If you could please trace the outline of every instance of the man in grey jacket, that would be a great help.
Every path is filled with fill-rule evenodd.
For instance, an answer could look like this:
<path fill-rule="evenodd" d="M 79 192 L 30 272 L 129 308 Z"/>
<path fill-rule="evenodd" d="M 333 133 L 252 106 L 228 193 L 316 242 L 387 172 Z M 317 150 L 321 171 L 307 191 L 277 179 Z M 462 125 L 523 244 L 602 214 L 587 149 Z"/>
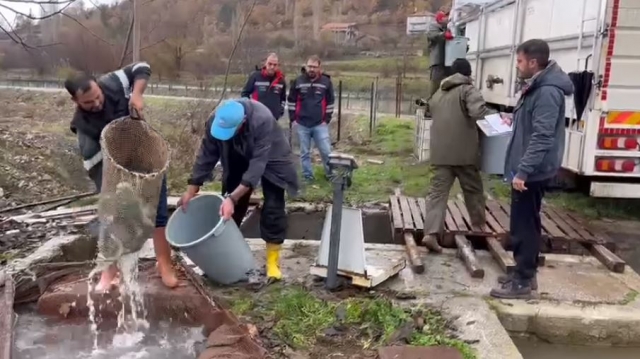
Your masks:
<path fill-rule="evenodd" d="M 261 184 L 264 201 L 261 210 L 260 230 L 262 238 L 266 243 L 266 267 L 268 279 L 279 280 L 282 276 L 279 265 L 280 246 L 284 242 L 287 226 L 287 219 L 285 211 L 285 190 L 294 197 L 298 193 L 298 180 L 289 143 L 269 108 L 257 101 L 248 99 L 227 100 L 218 107 L 214 116 L 206 122 L 205 132 L 186 192 L 182 197 L 179 204 L 183 210 L 188 210 L 187 206 L 189 201 L 196 196 L 204 182 L 209 179 L 216 164 L 220 161 L 223 170 L 222 191 L 225 198 L 220 210 L 221 217 L 225 219 L 233 219 L 239 227 L 247 212 L 251 193 Z"/>
<path fill-rule="evenodd" d="M 565 139 L 565 97 L 573 94 L 573 85 L 569 77 L 555 61 L 549 60 L 550 52 L 548 44 L 542 40 L 534 39 L 525 42 L 517 48 L 517 66 L 520 76 L 526 83 L 515 107 L 512 120 L 504 119 L 513 126 L 513 133 L 507 149 L 504 174 L 512 185 L 511 196 L 510 236 L 516 265 L 515 273 L 499 278 L 500 287 L 491 291 L 491 296 L 506 299 L 525 299 L 530 297 L 532 290 L 538 290 L 536 277 L 542 230 L 540 212 L 544 193 L 549 181 L 554 177 L 561 166 Z"/>

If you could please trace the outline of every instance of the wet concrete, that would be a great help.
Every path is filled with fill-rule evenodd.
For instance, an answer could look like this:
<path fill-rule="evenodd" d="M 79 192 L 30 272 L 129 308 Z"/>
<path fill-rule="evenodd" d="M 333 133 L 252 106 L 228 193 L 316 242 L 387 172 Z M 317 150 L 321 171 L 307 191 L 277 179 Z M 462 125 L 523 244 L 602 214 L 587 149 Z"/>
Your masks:
<path fill-rule="evenodd" d="M 522 357 L 509 337 L 507 330 L 514 332 L 528 332 L 558 343 L 633 345 L 640 342 L 640 301 L 636 300 L 636 293 L 640 291 L 640 276 L 629 268 L 622 274 L 612 273 L 593 257 L 587 257 L 547 254 L 547 265 L 539 270 L 540 293 L 532 301 L 502 301 L 487 299 L 490 289 L 497 284 L 497 277 L 503 273 L 488 252 L 476 251 L 478 259 L 485 272 L 485 279 L 472 279 L 454 251 L 447 250 L 443 255 L 428 254 L 422 251 L 426 269 L 425 274 L 417 275 L 407 268 L 374 290 L 415 296 L 415 300 L 401 300 L 398 304 L 411 306 L 425 303 L 444 308 L 446 314 L 454 318 L 463 339 L 478 342 L 476 346 L 482 359 L 518 359 Z M 317 241 L 299 241 L 291 240 L 286 242 L 283 254 L 283 270 L 287 281 L 295 283 L 307 283 L 311 280 L 307 271 L 314 262 L 318 249 Z M 392 262 L 405 256 L 404 247 L 395 245 L 366 244 L 368 262 Z M 259 263 L 264 263 L 264 242 L 251 239 L 249 243 Z"/>
<path fill-rule="evenodd" d="M 184 275 L 178 275 L 182 285 L 173 290 L 165 287 L 155 269 L 155 263 L 149 261 L 141 264 L 139 279 L 142 294 L 147 312 L 146 319 L 151 320 L 163 320 L 179 322 L 188 325 L 204 325 L 210 328 L 214 327 L 216 322 L 215 311 L 211 306 L 207 299 L 202 296 L 193 285 L 190 285 Z M 37 302 L 37 311 L 43 315 L 71 319 L 88 317 L 89 311 L 87 300 L 88 284 L 86 278 L 87 270 L 63 278 L 50 286 Z M 102 320 L 116 319 L 117 315 L 122 309 L 119 291 L 115 289 L 105 294 L 93 293 L 92 297 L 96 310 L 96 315 Z M 127 307 L 127 311 L 131 309 Z"/>
<path fill-rule="evenodd" d="M 145 304 L 143 318 L 151 324 L 150 330 L 141 334 L 128 332 L 127 338 L 120 336 L 118 340 L 134 341 L 132 346 L 143 351 L 117 355 L 121 342 L 108 344 L 103 348 L 109 355 L 104 356 L 100 353 L 90 353 L 92 358 L 134 358 L 157 357 L 148 355 L 149 350 L 154 351 L 159 340 L 154 339 L 154 333 L 159 334 L 164 328 L 162 323 L 167 321 L 185 327 L 200 327 L 209 338 L 201 349 L 217 358 L 232 353 L 248 358 L 264 358 L 265 352 L 254 339 L 246 326 L 242 324 L 233 314 L 217 305 L 212 299 L 201 294 L 194 284 L 178 269 L 180 284 L 177 288 L 169 289 L 163 285 L 155 267 L 153 252 L 152 242 L 150 239 L 142 250 L 138 280 L 143 300 Z M 43 294 L 39 296 L 36 306 L 38 317 L 43 318 L 63 320 L 64 325 L 88 324 L 87 317 L 89 310 L 87 303 L 87 275 L 90 268 L 79 268 L 72 273 L 59 278 L 45 288 Z M 114 319 L 123 306 L 117 289 L 105 294 L 92 293 L 92 298 L 96 312 L 97 329 L 108 337 L 114 328 Z M 81 237 L 61 237 L 51 239 L 44 247 L 18 264 L 23 268 L 29 268 L 41 261 L 47 261 L 73 252 L 62 249 L 76 242 L 80 246 L 86 244 Z M 24 358 L 41 358 L 40 352 L 43 348 L 54 352 L 59 349 L 58 341 L 72 340 L 61 333 L 57 340 L 51 339 L 51 332 L 41 338 L 35 333 L 36 338 L 31 340 L 39 343 L 37 348 L 27 345 Z M 72 331 L 86 332 L 86 328 L 67 328 Z M 150 343 L 138 338 L 140 335 L 152 341 Z M 75 261 L 71 256 L 63 258 L 68 261 Z M 85 358 L 87 355 L 66 358 Z M 112 336 L 111 340 L 116 340 L 117 336 Z M 128 299 L 124 297 L 124 302 L 129 303 Z M 172 357 L 179 358 L 184 356 L 177 355 Z"/>
<path fill-rule="evenodd" d="M 607 221 L 604 220 L 596 222 L 596 227 L 608 234 L 617 247 L 617 254 L 631 267 L 637 272 L 640 272 L 640 222 L 634 221 Z"/>
<path fill-rule="evenodd" d="M 116 323 L 111 323 L 108 329 L 103 327 L 98 334 L 98 351 L 93 348 L 95 334 L 91 330 L 90 324 L 86 319 L 68 320 L 59 320 L 38 315 L 28 308 L 24 308 L 18 314 L 18 318 L 15 329 L 16 335 L 12 356 L 13 359 L 29 359 L 36 358 L 59 359 L 91 358 L 98 359 L 111 359 L 115 358 L 126 359 L 150 358 L 167 359 L 194 359 L 206 339 L 202 327 L 192 327 L 166 322 L 157 323 L 150 328 L 127 333 L 116 330 Z"/>

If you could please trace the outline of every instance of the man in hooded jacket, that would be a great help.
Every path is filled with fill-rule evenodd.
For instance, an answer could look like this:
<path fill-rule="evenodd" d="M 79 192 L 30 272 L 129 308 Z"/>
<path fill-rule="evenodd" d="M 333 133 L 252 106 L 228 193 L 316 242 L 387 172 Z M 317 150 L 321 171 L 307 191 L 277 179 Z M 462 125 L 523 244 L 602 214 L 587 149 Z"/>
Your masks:
<path fill-rule="evenodd" d="M 269 109 L 260 102 L 249 99 L 227 100 L 219 105 L 214 116 L 207 121 L 201 146 L 188 183 L 188 189 L 181 199 L 179 205 L 188 212 L 188 202 L 196 196 L 204 182 L 211 178 L 213 170 L 219 160 L 223 169 L 222 190 L 225 199 L 221 206 L 220 215 L 224 220 L 233 219 L 239 227 L 247 212 L 251 194 L 260 183 L 264 200 L 261 210 L 260 230 L 262 238 L 266 243 L 266 270 L 268 279 L 277 280 L 282 278 L 279 262 L 281 245 L 284 241 L 287 228 L 287 218 L 285 210 L 285 191 L 296 197 L 298 190 L 298 178 L 293 162 L 291 149 L 282 129 L 277 123 Z"/>
<path fill-rule="evenodd" d="M 493 112 L 486 105 L 480 93 L 472 84 L 470 63 L 465 59 L 456 59 L 451 67 L 453 74 L 442 81 L 440 88 L 429 101 L 433 122 L 431 127 L 430 162 L 434 169 L 434 173 L 427 198 L 427 211 L 425 215 L 423 244 L 433 251 L 442 252 L 436 238 L 442 233 L 450 190 L 457 178 L 462 189 L 467 210 L 474 226 L 480 228 L 485 222 L 485 205 L 483 184 L 479 169 L 480 154 L 478 133 L 476 121 Z M 457 148 L 452 151 L 452 146 Z"/>
<path fill-rule="evenodd" d="M 573 94 L 573 85 L 569 77 L 556 62 L 550 59 L 550 48 L 544 40 L 534 39 L 522 43 L 516 50 L 517 67 L 520 78 L 526 81 L 514 110 L 512 118 L 505 117 L 505 122 L 513 126 L 512 135 L 507 149 L 504 170 L 505 177 L 511 184 L 510 237 L 516 264 L 513 274 L 499 277 L 500 287 L 492 290 L 490 296 L 506 299 L 530 298 L 532 290 L 537 290 L 537 281 L 536 277 L 542 230 L 540 212 L 545 189 L 549 182 L 557 173 L 561 165 L 564 152 L 565 132 L 565 98 Z"/>

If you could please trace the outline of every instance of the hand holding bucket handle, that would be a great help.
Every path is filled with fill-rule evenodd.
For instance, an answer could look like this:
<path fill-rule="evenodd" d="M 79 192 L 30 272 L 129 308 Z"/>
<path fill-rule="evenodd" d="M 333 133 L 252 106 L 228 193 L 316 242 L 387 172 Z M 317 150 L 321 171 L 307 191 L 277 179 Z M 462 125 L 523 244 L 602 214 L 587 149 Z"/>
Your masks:
<path fill-rule="evenodd" d="M 186 212 L 189 201 L 198 195 L 199 190 L 199 186 L 189 185 L 188 189 L 187 190 L 178 201 L 177 206 L 178 208 L 182 208 L 183 212 Z"/>
<path fill-rule="evenodd" d="M 224 221 L 227 221 L 232 218 L 235 208 L 235 204 L 236 204 L 233 198 L 228 193 L 223 197 L 225 198 L 220 207 L 220 211 L 219 213 L 221 217 Z"/>

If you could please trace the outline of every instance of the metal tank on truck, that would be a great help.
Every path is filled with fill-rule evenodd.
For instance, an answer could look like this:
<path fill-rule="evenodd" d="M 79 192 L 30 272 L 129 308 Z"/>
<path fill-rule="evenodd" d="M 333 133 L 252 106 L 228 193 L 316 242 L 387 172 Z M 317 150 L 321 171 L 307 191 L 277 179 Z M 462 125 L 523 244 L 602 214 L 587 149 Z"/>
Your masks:
<path fill-rule="evenodd" d="M 571 76 L 577 95 L 567 99 L 565 152 L 563 158 L 563 172 L 586 178 L 589 183 L 591 197 L 640 198 L 640 100 L 640 45 L 640 0 L 530 0 L 466 1 L 454 0 L 452 15 L 457 34 L 468 38 L 469 50 L 467 57 L 474 69 L 475 82 L 487 102 L 509 113 L 519 98 L 520 85 L 517 77 L 515 50 L 520 43 L 533 38 L 543 39 L 549 43 L 552 58 Z"/>

